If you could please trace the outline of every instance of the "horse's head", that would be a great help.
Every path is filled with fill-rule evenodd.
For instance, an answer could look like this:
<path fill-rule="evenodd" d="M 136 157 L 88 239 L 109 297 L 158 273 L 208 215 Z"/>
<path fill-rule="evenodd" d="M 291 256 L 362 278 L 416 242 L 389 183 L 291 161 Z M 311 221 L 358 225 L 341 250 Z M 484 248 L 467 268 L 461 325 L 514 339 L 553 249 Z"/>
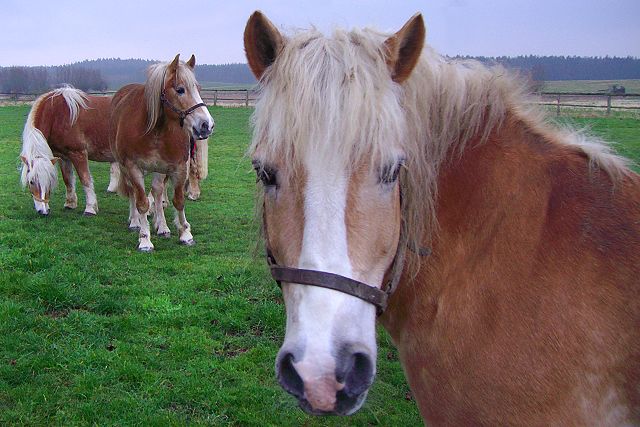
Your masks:
<path fill-rule="evenodd" d="M 57 174 L 54 166 L 59 159 L 55 157 L 51 159 L 43 157 L 35 157 L 30 159 L 24 156 L 20 156 L 23 163 L 21 177 L 23 187 L 28 187 L 33 197 L 35 210 L 41 215 L 46 216 L 50 213 L 49 201 L 51 192 L 56 183 Z"/>
<path fill-rule="evenodd" d="M 164 64 L 159 68 L 152 68 L 150 80 L 162 76 L 160 98 L 154 92 L 152 102 L 157 103 L 159 98 L 164 106 L 165 115 L 176 118 L 180 121 L 181 127 L 185 127 L 188 133 L 198 140 L 208 138 L 214 127 L 214 121 L 200 95 L 200 86 L 195 77 L 194 70 L 196 62 L 194 54 L 186 63 L 179 61 L 179 53 L 170 64 Z M 153 106 L 150 111 L 154 110 Z"/>
<path fill-rule="evenodd" d="M 314 30 L 285 38 L 261 12 L 255 12 L 249 20 L 243 37 L 250 67 L 263 86 L 255 111 L 253 144 L 249 150 L 263 191 L 263 227 L 267 248 L 273 260 L 282 266 L 331 273 L 380 289 L 390 275 L 398 247 L 402 220 L 399 176 L 405 157 L 403 146 L 405 123 L 400 99 L 401 83 L 409 76 L 421 52 L 424 38 L 424 24 L 420 15 L 414 16 L 398 33 L 389 37 L 370 31 L 336 32 L 332 38 L 326 38 Z M 376 369 L 376 308 L 368 302 L 344 292 L 301 284 L 290 278 L 281 282 L 287 313 L 286 338 L 276 360 L 276 373 L 281 386 L 298 399 L 302 408 L 313 414 L 351 414 L 360 408 L 373 381 Z"/>

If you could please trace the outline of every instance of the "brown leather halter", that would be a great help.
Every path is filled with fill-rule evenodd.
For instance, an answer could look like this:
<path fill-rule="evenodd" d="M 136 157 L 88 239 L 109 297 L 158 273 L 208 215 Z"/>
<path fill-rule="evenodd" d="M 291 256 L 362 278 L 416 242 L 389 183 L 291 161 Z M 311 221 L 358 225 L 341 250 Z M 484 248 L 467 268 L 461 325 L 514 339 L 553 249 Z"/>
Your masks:
<path fill-rule="evenodd" d="M 388 299 L 395 290 L 399 282 L 404 265 L 407 246 L 407 239 L 404 224 L 401 224 L 401 231 L 395 256 L 385 276 L 389 278 L 381 289 L 356 280 L 351 278 L 328 272 L 287 267 L 278 264 L 269 246 L 269 242 L 263 206 L 263 231 L 265 239 L 267 259 L 273 279 L 281 286 L 281 282 L 292 283 L 326 288 L 338 291 L 358 298 L 375 306 L 379 317 L 387 307 Z M 419 256 L 428 256 L 432 251 L 428 248 L 420 248 L 418 252 Z M 402 190 L 400 196 L 402 211 Z"/>
<path fill-rule="evenodd" d="M 194 105 L 186 110 L 182 110 L 173 105 L 168 99 L 165 92 L 164 86 L 166 75 L 166 68 L 163 73 L 162 88 L 160 98 L 161 102 L 166 105 L 174 112 L 179 115 L 180 125 L 181 129 L 187 116 L 197 109 L 201 107 L 206 107 L 206 103 L 202 102 Z M 177 79 L 177 68 L 176 70 L 176 81 Z"/>
<path fill-rule="evenodd" d="M 174 106 L 166 97 L 165 92 L 163 87 L 160 97 L 161 101 L 169 107 L 173 111 L 179 116 L 180 124 L 181 129 L 184 124 L 185 118 L 190 114 L 197 109 L 201 107 L 206 107 L 206 103 L 202 102 L 194 105 L 186 110 L 181 110 Z"/>

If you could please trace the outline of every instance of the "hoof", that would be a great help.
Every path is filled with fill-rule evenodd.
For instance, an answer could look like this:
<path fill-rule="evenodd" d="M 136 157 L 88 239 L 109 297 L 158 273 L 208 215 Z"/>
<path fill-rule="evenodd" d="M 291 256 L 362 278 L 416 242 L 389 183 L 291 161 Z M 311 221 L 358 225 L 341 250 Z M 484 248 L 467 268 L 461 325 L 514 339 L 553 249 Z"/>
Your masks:
<path fill-rule="evenodd" d="M 72 210 L 76 209 L 77 206 L 73 206 L 65 205 L 64 208 L 66 210 Z"/>
<path fill-rule="evenodd" d="M 194 239 L 190 239 L 186 241 L 180 241 L 180 244 L 186 246 L 192 246 L 196 243 Z"/>
<path fill-rule="evenodd" d="M 97 215 L 96 213 L 85 211 L 84 213 L 83 211 L 83 216 L 88 217 L 93 217 Z"/>
<path fill-rule="evenodd" d="M 138 251 L 144 253 L 150 253 L 154 251 L 153 247 L 140 247 L 139 246 Z"/>
<path fill-rule="evenodd" d="M 157 233 L 157 236 L 163 238 L 167 238 L 167 239 L 171 237 L 171 233 L 170 231 L 166 231 L 168 232 Z"/>
<path fill-rule="evenodd" d="M 140 231 L 140 227 L 138 226 L 130 226 L 128 227 L 130 231 L 134 232 L 138 232 Z"/>

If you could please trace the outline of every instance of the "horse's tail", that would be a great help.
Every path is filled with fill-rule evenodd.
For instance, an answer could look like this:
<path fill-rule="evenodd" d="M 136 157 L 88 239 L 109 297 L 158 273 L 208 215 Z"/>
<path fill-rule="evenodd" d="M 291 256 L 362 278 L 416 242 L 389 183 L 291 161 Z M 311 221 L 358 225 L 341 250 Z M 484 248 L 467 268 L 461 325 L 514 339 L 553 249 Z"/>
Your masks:
<path fill-rule="evenodd" d="M 117 187 L 116 191 L 119 195 L 124 197 L 128 197 L 133 194 L 133 187 L 127 178 L 122 172 L 119 167 L 119 172 L 117 182 Z"/>
<path fill-rule="evenodd" d="M 42 131 L 35 126 L 35 118 L 37 113 L 43 105 L 44 100 L 51 96 L 51 92 L 42 95 L 35 100 L 29 113 L 27 119 L 22 136 L 23 143 L 20 155 L 22 161 L 21 174 L 21 183 L 24 188 L 30 179 L 35 178 L 40 185 L 42 191 L 46 192 L 54 188 L 57 184 L 57 171 L 54 165 L 55 161 L 54 156 Z"/>
<path fill-rule="evenodd" d="M 88 95 L 84 92 L 69 85 L 64 86 L 49 93 L 51 98 L 62 95 L 69 109 L 70 117 L 70 125 L 73 126 L 77 119 L 80 107 L 87 110 L 89 108 L 87 104 L 88 100 Z"/>
<path fill-rule="evenodd" d="M 206 179 L 208 175 L 208 138 L 203 140 L 196 140 L 196 146 L 195 159 L 197 167 L 198 176 L 200 180 Z"/>

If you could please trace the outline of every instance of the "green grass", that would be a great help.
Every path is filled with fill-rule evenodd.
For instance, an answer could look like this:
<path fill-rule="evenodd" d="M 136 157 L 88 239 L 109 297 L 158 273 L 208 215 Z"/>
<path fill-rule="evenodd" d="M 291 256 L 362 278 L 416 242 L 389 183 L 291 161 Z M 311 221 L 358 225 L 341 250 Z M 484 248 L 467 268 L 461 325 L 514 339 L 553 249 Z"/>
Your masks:
<path fill-rule="evenodd" d="M 202 200 L 187 203 L 186 212 L 198 244 L 189 248 L 179 246 L 175 234 L 170 240 L 154 239 L 156 251 L 150 255 L 136 252 L 137 234 L 127 231 L 128 202 L 107 192 L 108 164 L 91 164 L 101 210 L 96 218 L 83 218 L 84 196 L 80 190 L 78 211 L 63 211 L 64 192 L 61 186 L 52 198 L 50 218 L 41 218 L 35 213 L 30 195 L 19 188 L 17 172 L 21 130 L 28 111 L 27 106 L 0 107 L 0 425 L 394 425 L 405 426 L 422 424 L 396 356 L 385 331 L 379 330 L 378 375 L 362 411 L 350 418 L 315 418 L 305 415 L 276 382 L 272 366 L 283 338 L 285 314 L 279 290 L 270 279 L 263 259 L 254 257 L 255 237 L 253 198 L 255 179 L 249 161 L 242 156 L 249 140 L 249 109 L 212 108 L 218 129 L 210 142 L 210 177 L 202 183 Z M 606 138 L 619 141 L 620 151 L 640 161 L 640 122 L 634 119 L 573 119 Z"/>
<path fill-rule="evenodd" d="M 154 238 L 155 253 L 137 253 L 137 234 L 127 231 L 128 201 L 106 193 L 108 164 L 91 164 L 100 206 L 98 217 L 83 217 L 84 195 L 80 189 L 77 211 L 63 211 L 64 191 L 62 183 L 52 198 L 50 217 L 38 217 L 29 194 L 20 189 L 17 169 L 21 132 L 29 107 L 0 107 L 0 425 L 345 425 L 415 425 L 421 423 L 414 402 L 406 399 L 408 389 L 397 356 L 386 335 L 381 330 L 377 379 L 362 410 L 349 420 L 306 416 L 276 382 L 273 365 L 285 331 L 285 315 L 280 292 L 269 276 L 264 259 L 255 257 L 254 193 L 255 177 L 249 161 L 243 155 L 250 138 L 248 120 L 251 109 L 211 109 L 217 124 L 216 134 L 210 141 L 210 170 L 208 179 L 202 183 L 202 199 L 187 204 L 186 210 L 197 244 L 189 248 L 178 245 L 175 233 L 170 240 Z"/>

